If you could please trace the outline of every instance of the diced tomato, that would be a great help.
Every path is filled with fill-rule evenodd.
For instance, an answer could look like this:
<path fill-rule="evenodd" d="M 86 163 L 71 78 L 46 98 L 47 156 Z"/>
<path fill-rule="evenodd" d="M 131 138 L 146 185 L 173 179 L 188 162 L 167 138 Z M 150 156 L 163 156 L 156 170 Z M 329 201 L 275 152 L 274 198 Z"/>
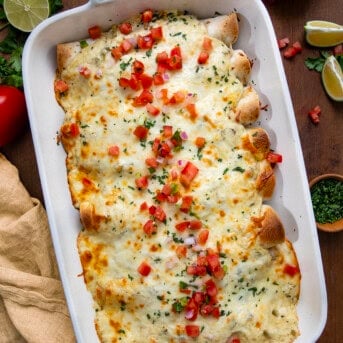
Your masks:
<path fill-rule="evenodd" d="M 178 70 L 182 69 L 182 57 L 178 56 L 179 55 L 175 55 L 171 57 L 170 58 L 168 62 L 168 69 L 173 70 Z"/>
<path fill-rule="evenodd" d="M 184 232 L 188 227 L 189 229 L 190 221 L 184 221 L 182 222 L 181 222 L 175 225 L 176 230 L 180 232 Z"/>
<path fill-rule="evenodd" d="M 157 206 L 154 216 L 156 219 L 162 222 L 164 222 L 166 219 L 166 214 L 162 208 L 163 207 Z"/>
<path fill-rule="evenodd" d="M 170 54 L 171 57 L 176 56 L 182 57 L 181 50 L 180 46 L 175 46 L 175 47 L 171 49 Z"/>
<path fill-rule="evenodd" d="M 128 53 L 133 47 L 133 46 L 129 39 L 124 39 L 120 45 L 121 50 L 125 53 Z"/>
<path fill-rule="evenodd" d="M 156 168 L 158 167 L 158 163 L 156 159 L 157 158 L 152 157 L 151 158 L 147 158 L 145 161 L 146 165 L 149 167 Z"/>
<path fill-rule="evenodd" d="M 140 210 L 142 211 L 146 211 L 148 208 L 148 204 L 145 202 L 143 202 L 140 206 Z"/>
<path fill-rule="evenodd" d="M 80 75 L 81 75 L 85 78 L 89 78 L 91 75 L 91 70 L 87 67 L 85 66 L 83 66 L 79 68 L 79 71 Z"/>
<path fill-rule="evenodd" d="M 177 70 L 182 69 L 182 57 L 181 50 L 180 46 L 177 46 L 173 48 L 170 53 L 170 57 L 168 60 L 168 65 L 169 69 L 173 70 Z"/>
<path fill-rule="evenodd" d="M 152 220 L 151 219 L 149 220 L 144 224 L 143 229 L 144 233 L 148 235 L 149 236 L 155 233 L 156 233 L 157 229 L 156 223 Z"/>
<path fill-rule="evenodd" d="M 108 154 L 111 156 L 115 157 L 119 156 L 120 152 L 119 146 L 115 145 L 111 146 L 108 149 Z"/>
<path fill-rule="evenodd" d="M 203 245 L 207 242 L 209 235 L 209 230 L 205 229 L 204 229 L 199 232 L 197 240 L 198 244 Z"/>
<path fill-rule="evenodd" d="M 178 258 L 181 258 L 186 257 L 187 253 L 187 247 L 184 245 L 179 245 L 176 249 L 176 256 L 177 254 Z"/>
<path fill-rule="evenodd" d="M 148 134 L 149 130 L 148 128 L 142 125 L 138 125 L 140 126 L 137 126 L 133 132 L 133 133 L 138 139 L 142 140 L 146 139 Z"/>
<path fill-rule="evenodd" d="M 123 51 L 121 47 L 119 46 L 120 47 L 115 47 L 111 49 L 111 54 L 114 58 L 115 60 L 119 60 L 123 55 Z"/>
<path fill-rule="evenodd" d="M 142 189 L 144 189 L 148 187 L 148 177 L 146 176 L 142 176 L 135 180 L 135 185 L 136 183 L 137 188 Z"/>
<path fill-rule="evenodd" d="M 203 266 L 207 266 L 208 264 L 207 260 L 205 255 L 198 255 L 197 258 L 197 264 L 198 266 L 202 265 Z"/>
<path fill-rule="evenodd" d="M 149 213 L 150 215 L 154 215 L 156 211 L 156 206 L 152 205 L 149 207 Z"/>
<path fill-rule="evenodd" d="M 197 118 L 198 114 L 196 110 L 195 104 L 194 103 L 190 103 L 188 104 L 187 104 L 186 108 L 190 115 L 190 118 L 193 120 Z"/>
<path fill-rule="evenodd" d="M 191 275 L 202 276 L 206 275 L 207 271 L 207 270 L 205 266 L 191 265 L 192 266 L 188 266 L 186 270 L 187 272 L 187 274 Z"/>
<path fill-rule="evenodd" d="M 220 316 L 220 311 L 219 307 L 215 307 L 212 312 L 211 315 L 215 318 L 219 318 Z"/>
<path fill-rule="evenodd" d="M 131 74 L 131 77 L 129 81 L 129 85 L 131 89 L 135 90 L 139 90 L 140 86 L 140 81 L 137 75 L 138 74 Z"/>
<path fill-rule="evenodd" d="M 281 163 L 282 161 L 282 156 L 283 155 L 272 152 L 268 152 L 267 156 L 266 158 L 268 162 L 273 163 Z"/>
<path fill-rule="evenodd" d="M 141 49 L 151 49 L 153 45 L 154 42 L 151 34 L 148 34 L 144 36 L 138 36 L 137 41 L 138 47 Z"/>
<path fill-rule="evenodd" d="M 292 277 L 299 273 L 299 268 L 297 266 L 289 265 L 291 264 L 286 264 L 284 267 L 283 272 L 288 275 Z"/>
<path fill-rule="evenodd" d="M 316 106 L 309 111 L 308 114 L 311 120 L 314 124 L 318 124 L 320 120 L 319 117 L 321 114 L 321 110 L 320 106 L 316 105 L 318 106 Z"/>
<path fill-rule="evenodd" d="M 163 134 L 165 138 L 171 138 L 173 135 L 173 127 L 169 125 L 164 125 L 163 128 Z"/>
<path fill-rule="evenodd" d="M 171 194 L 172 192 L 172 188 L 170 184 L 165 184 L 163 187 L 161 192 L 165 195 L 167 196 Z"/>
<path fill-rule="evenodd" d="M 208 37 L 204 37 L 202 45 L 202 47 L 205 51 L 209 51 L 208 52 L 212 50 L 213 46 L 212 48 L 212 39 Z"/>
<path fill-rule="evenodd" d="M 166 51 L 162 51 L 164 52 L 157 53 L 156 58 L 156 62 L 159 63 L 168 63 L 169 57 L 167 52 Z"/>
<path fill-rule="evenodd" d="M 299 41 L 296 41 L 296 42 L 292 44 L 292 47 L 297 51 L 295 52 L 300 53 L 302 51 L 302 47 Z"/>
<path fill-rule="evenodd" d="M 138 75 L 138 79 L 139 79 L 143 88 L 143 89 L 147 89 L 151 87 L 153 83 L 153 79 L 152 77 L 148 75 L 143 73 Z"/>
<path fill-rule="evenodd" d="M 294 57 L 294 56 L 302 51 L 302 47 L 300 43 L 300 42 L 297 41 L 285 50 L 284 55 L 285 58 L 290 58 Z"/>
<path fill-rule="evenodd" d="M 198 305 L 192 297 L 188 302 L 185 307 L 185 318 L 188 320 L 192 321 L 196 320 L 198 313 L 199 309 Z"/>
<path fill-rule="evenodd" d="M 199 149 L 204 147 L 204 146 L 206 142 L 206 141 L 204 137 L 197 137 L 195 141 L 195 144 Z"/>
<path fill-rule="evenodd" d="M 198 173 L 199 169 L 192 163 L 188 161 L 186 165 L 181 172 L 180 179 L 181 184 L 186 187 L 188 187 L 191 183 Z"/>
<path fill-rule="evenodd" d="M 80 134 L 80 130 L 78 124 L 74 123 L 71 123 L 69 127 L 69 133 L 71 137 L 76 137 Z"/>
<path fill-rule="evenodd" d="M 284 37 L 284 38 L 277 40 L 278 45 L 279 49 L 282 49 L 286 47 L 290 42 L 290 41 L 288 37 Z"/>
<path fill-rule="evenodd" d="M 209 53 L 206 51 L 201 51 L 199 55 L 197 60 L 198 64 L 204 64 L 208 61 L 209 57 Z"/>
<path fill-rule="evenodd" d="M 169 103 L 172 104 L 177 104 L 181 103 L 185 100 L 186 96 L 185 92 L 181 91 L 176 91 L 178 92 L 175 92 L 169 100 Z"/>
<path fill-rule="evenodd" d="M 164 80 L 163 76 L 159 73 L 155 73 L 153 76 L 153 82 L 155 86 L 164 84 Z"/>
<path fill-rule="evenodd" d="M 132 64 L 132 72 L 138 74 L 142 74 L 144 71 L 144 65 L 141 61 L 137 60 L 135 60 Z"/>
<path fill-rule="evenodd" d="M 159 155 L 162 157 L 168 157 L 171 151 L 171 150 L 170 146 L 166 143 L 162 143 L 160 146 L 159 151 Z"/>
<path fill-rule="evenodd" d="M 163 38 L 163 34 L 162 27 L 160 26 L 158 27 L 152 28 L 150 31 L 152 38 L 154 41 L 158 41 L 162 39 Z"/>
<path fill-rule="evenodd" d="M 155 196 L 156 201 L 160 202 L 160 203 L 164 202 L 168 200 L 168 196 L 161 192 L 162 191 L 157 191 L 156 198 Z"/>
<path fill-rule="evenodd" d="M 195 291 L 192 296 L 192 298 L 195 302 L 196 304 L 200 305 L 205 302 L 206 298 L 205 299 L 205 294 L 204 292 L 196 291 Z"/>
<path fill-rule="evenodd" d="M 227 341 L 226 343 L 240 343 L 241 342 L 239 338 L 235 337 L 230 337 Z"/>
<path fill-rule="evenodd" d="M 96 25 L 91 27 L 88 30 L 89 37 L 93 39 L 97 39 L 97 38 L 101 37 L 102 31 L 100 27 L 101 26 Z"/>
<path fill-rule="evenodd" d="M 138 270 L 139 273 L 143 276 L 147 276 L 149 275 L 151 271 L 151 267 L 150 266 L 147 262 L 143 261 L 139 266 L 137 270 Z"/>
<path fill-rule="evenodd" d="M 57 92 L 61 93 L 66 92 L 69 88 L 68 84 L 64 81 L 59 79 L 60 80 L 55 80 L 54 84 L 54 88 L 55 92 Z"/>
<path fill-rule="evenodd" d="M 218 291 L 216 283 L 211 279 L 210 279 L 205 282 L 206 292 L 210 297 L 215 297 L 217 295 Z"/>
<path fill-rule="evenodd" d="M 156 107 L 150 103 L 149 102 L 146 106 L 146 108 L 149 114 L 154 115 L 152 116 L 156 116 L 160 113 L 160 109 Z"/>
<path fill-rule="evenodd" d="M 124 77 L 120 77 L 122 78 L 119 78 L 119 83 L 120 87 L 126 88 L 130 87 L 130 80 Z"/>
<path fill-rule="evenodd" d="M 119 25 L 119 29 L 121 33 L 126 35 L 132 32 L 132 27 L 131 23 L 127 22 L 125 22 Z"/>
<path fill-rule="evenodd" d="M 185 213 L 188 213 L 190 209 L 192 204 L 193 198 L 192 196 L 187 196 L 187 195 L 182 197 L 182 202 L 180 208 L 181 211 Z"/>
<path fill-rule="evenodd" d="M 200 334 L 200 329 L 198 325 L 186 325 L 185 328 L 187 336 L 194 338 L 198 337 Z"/>
<path fill-rule="evenodd" d="M 140 95 L 138 97 L 134 98 L 133 105 L 133 106 L 138 107 L 144 106 L 153 101 L 153 94 L 148 90 L 144 89 Z"/>
<path fill-rule="evenodd" d="M 159 99 L 162 99 L 164 105 L 168 104 L 169 103 L 168 94 L 168 90 L 164 88 L 160 90 L 159 93 Z"/>
<path fill-rule="evenodd" d="M 153 11 L 150 9 L 148 9 L 144 11 L 143 12 L 141 16 L 141 19 L 143 23 L 146 23 L 151 22 L 151 21 L 153 17 Z"/>
<path fill-rule="evenodd" d="M 158 150 L 160 146 L 160 140 L 159 138 L 155 138 L 153 142 L 152 149 L 152 150 L 156 155 L 158 152 Z"/>
<path fill-rule="evenodd" d="M 205 305 L 201 306 L 200 313 L 204 316 L 210 315 L 213 311 L 214 309 L 214 305 L 210 304 L 203 304 Z"/>
<path fill-rule="evenodd" d="M 212 275 L 218 279 L 222 279 L 224 277 L 225 273 L 225 272 L 222 267 L 219 260 L 219 255 L 214 253 L 211 253 L 206 256 L 210 273 Z"/>
<path fill-rule="evenodd" d="M 202 227 L 202 222 L 199 220 L 194 220 L 190 221 L 190 223 L 189 228 L 193 230 L 200 230 Z"/>
<path fill-rule="evenodd" d="M 175 195 L 171 195 L 167 196 L 167 201 L 168 203 L 172 203 L 174 204 L 178 202 L 179 198 L 179 197 L 176 193 Z"/>
<path fill-rule="evenodd" d="M 289 59 L 294 57 L 297 53 L 297 51 L 294 47 L 290 46 L 292 47 L 288 47 L 285 51 L 283 55 L 284 55 L 284 57 Z"/>

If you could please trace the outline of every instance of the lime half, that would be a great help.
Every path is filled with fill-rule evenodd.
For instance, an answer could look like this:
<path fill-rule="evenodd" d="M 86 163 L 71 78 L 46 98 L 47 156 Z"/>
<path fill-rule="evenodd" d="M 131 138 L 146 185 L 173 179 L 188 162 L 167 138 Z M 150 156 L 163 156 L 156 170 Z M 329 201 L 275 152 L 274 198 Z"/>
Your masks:
<path fill-rule="evenodd" d="M 338 62 L 334 56 L 331 56 L 327 58 L 322 71 L 322 79 L 324 87 L 326 91 L 330 98 L 336 101 L 343 101 L 343 73 L 341 68 Z"/>
<path fill-rule="evenodd" d="M 343 26 L 331 22 L 318 20 L 312 20 L 314 21 L 309 21 L 305 24 L 306 40 L 310 45 L 318 47 L 328 47 L 337 45 L 343 42 Z"/>
<path fill-rule="evenodd" d="M 22 31 L 27 32 L 31 32 L 35 27 L 49 16 L 49 0 L 4 0 L 3 6 L 7 18 L 10 24 L 16 28 Z"/>

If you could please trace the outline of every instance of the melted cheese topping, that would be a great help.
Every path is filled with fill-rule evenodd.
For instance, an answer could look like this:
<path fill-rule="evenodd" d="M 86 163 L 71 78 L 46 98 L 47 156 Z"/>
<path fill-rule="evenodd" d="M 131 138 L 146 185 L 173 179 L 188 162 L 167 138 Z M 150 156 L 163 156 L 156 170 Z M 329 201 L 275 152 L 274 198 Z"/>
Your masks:
<path fill-rule="evenodd" d="M 298 266 L 292 245 L 287 241 L 267 250 L 258 241 L 258 226 L 251 218 L 261 218 L 262 196 L 256 187 L 256 181 L 265 162 L 243 147 L 244 126 L 233 120 L 235 108 L 245 89 L 241 82 L 231 73 L 230 57 L 234 50 L 212 37 L 212 49 L 206 64 L 199 64 L 197 60 L 207 33 L 205 26 L 193 16 L 168 13 L 145 26 L 136 19 L 131 20 L 134 32 L 125 36 L 115 28 L 81 50 L 68 64 L 60 77 L 69 84 L 69 89 L 59 100 L 66 113 L 61 139 L 67 152 L 68 179 L 74 205 L 78 208 L 85 203 L 90 204 L 92 227 L 82 231 L 78 239 L 78 247 L 88 290 L 93 294 L 96 316 L 96 329 L 102 342 L 143 342 L 172 342 L 231 342 L 236 338 L 243 342 L 291 342 L 299 335 L 296 305 L 299 293 L 299 275 L 290 275 L 284 272 L 285 265 Z M 149 88 L 154 98 L 152 104 L 161 111 L 157 116 L 151 115 L 145 106 L 135 107 L 132 101 L 143 91 L 120 87 L 119 82 L 120 77 L 130 78 L 132 65 L 135 59 L 144 63 L 144 74 L 153 75 L 156 71 L 156 55 L 164 51 L 168 53 L 176 46 L 180 46 L 182 54 L 182 69 L 165 71 L 165 84 Z M 150 49 L 134 49 L 116 61 L 111 54 L 111 49 L 126 39 L 148 34 L 150 29 L 159 26 L 163 27 L 163 38 Z M 199 265 L 199 256 L 205 259 L 211 253 L 219 259 L 219 276 L 208 265 L 204 275 L 191 275 L 189 267 Z M 189 319 L 189 302 L 196 292 L 208 298 L 198 306 L 196 318 Z M 189 183 L 180 181 L 188 161 L 199 170 Z M 157 138 L 172 148 L 168 156 L 157 155 L 153 150 Z M 177 92 L 184 94 L 186 99 L 176 104 L 164 102 L 162 89 L 167 89 L 169 100 Z M 182 232 L 175 227 L 180 222 L 201 221 L 202 229 L 195 230 L 188 227 Z M 138 125 L 148 128 L 147 138 L 140 140 L 134 133 Z M 173 145 L 164 132 L 164 126 L 171 126 L 178 145 Z M 191 339 L 187 330 L 189 324 L 199 327 L 199 337 Z M 172 198 L 157 201 L 166 185 L 170 186 Z M 209 280 L 215 284 L 217 294 L 210 299 L 206 284 Z M 143 276 L 138 270 L 143 261 L 152 268 L 148 276 Z M 191 208 L 182 211 L 182 203 L 185 196 L 192 196 Z M 147 235 L 143 227 L 151 219 L 156 232 Z M 136 180 L 147 175 L 148 184 L 146 188 L 138 188 Z M 147 158 L 156 158 L 158 165 L 155 169 L 147 165 Z M 216 310 L 208 315 L 200 309 L 209 304 Z M 193 119 L 187 104 L 195 104 L 197 116 Z M 207 241 L 200 243 L 199 232 L 209 232 Z M 153 206 L 163 210 L 165 218 L 158 219 Z M 70 123 L 77 124 L 77 133 L 70 134 Z M 196 145 L 198 137 L 205 138 L 204 146 Z M 90 77 L 81 74 L 85 67 L 90 71 Z M 113 154 L 108 152 L 113 145 L 118 150 Z"/>

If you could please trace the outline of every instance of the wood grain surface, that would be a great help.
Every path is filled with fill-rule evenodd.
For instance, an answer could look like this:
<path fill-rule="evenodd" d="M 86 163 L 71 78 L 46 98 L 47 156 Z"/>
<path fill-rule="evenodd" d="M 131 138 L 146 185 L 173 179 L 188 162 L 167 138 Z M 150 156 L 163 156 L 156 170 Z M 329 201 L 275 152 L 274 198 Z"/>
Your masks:
<path fill-rule="evenodd" d="M 307 57 L 318 56 L 318 50 L 307 45 L 304 38 L 304 25 L 307 20 L 321 19 L 343 24 L 343 0 L 276 0 L 265 3 L 272 20 L 277 38 L 289 37 L 291 42 L 300 41 L 304 50 L 292 60 L 283 59 L 285 71 L 292 99 L 308 176 L 309 180 L 323 173 L 338 173 L 343 174 L 343 102 L 339 103 L 330 100 L 325 93 L 321 83 L 320 74 L 309 70 L 305 67 L 304 62 Z M 328 297 L 328 316 L 326 326 L 318 342 L 323 343 L 343 343 L 343 231 L 335 234 L 319 232 L 319 238 L 325 274 Z M 43 201 L 42 192 L 34 152 L 31 135 L 28 127 L 24 136 L 14 143 L 0 150 L 18 169 L 23 183 L 31 195 Z M 308 111 L 318 104 L 322 110 L 319 126 L 312 124 L 307 115 Z M 64 8 L 68 9 L 86 2 L 77 0 L 64 0 Z"/>

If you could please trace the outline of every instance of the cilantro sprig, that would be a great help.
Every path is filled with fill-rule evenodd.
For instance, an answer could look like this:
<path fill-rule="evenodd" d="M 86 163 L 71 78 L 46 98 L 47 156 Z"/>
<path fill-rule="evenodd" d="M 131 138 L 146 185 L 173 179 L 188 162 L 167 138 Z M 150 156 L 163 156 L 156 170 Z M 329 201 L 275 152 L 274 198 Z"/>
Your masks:
<path fill-rule="evenodd" d="M 321 54 L 317 57 L 309 57 L 305 60 L 305 64 L 308 69 L 310 70 L 314 70 L 318 72 L 322 72 L 323 67 L 326 60 L 331 54 L 329 51 L 325 50 L 321 50 L 319 53 Z M 335 56 L 341 67 L 343 70 L 343 55 L 338 55 L 336 56 Z"/>

